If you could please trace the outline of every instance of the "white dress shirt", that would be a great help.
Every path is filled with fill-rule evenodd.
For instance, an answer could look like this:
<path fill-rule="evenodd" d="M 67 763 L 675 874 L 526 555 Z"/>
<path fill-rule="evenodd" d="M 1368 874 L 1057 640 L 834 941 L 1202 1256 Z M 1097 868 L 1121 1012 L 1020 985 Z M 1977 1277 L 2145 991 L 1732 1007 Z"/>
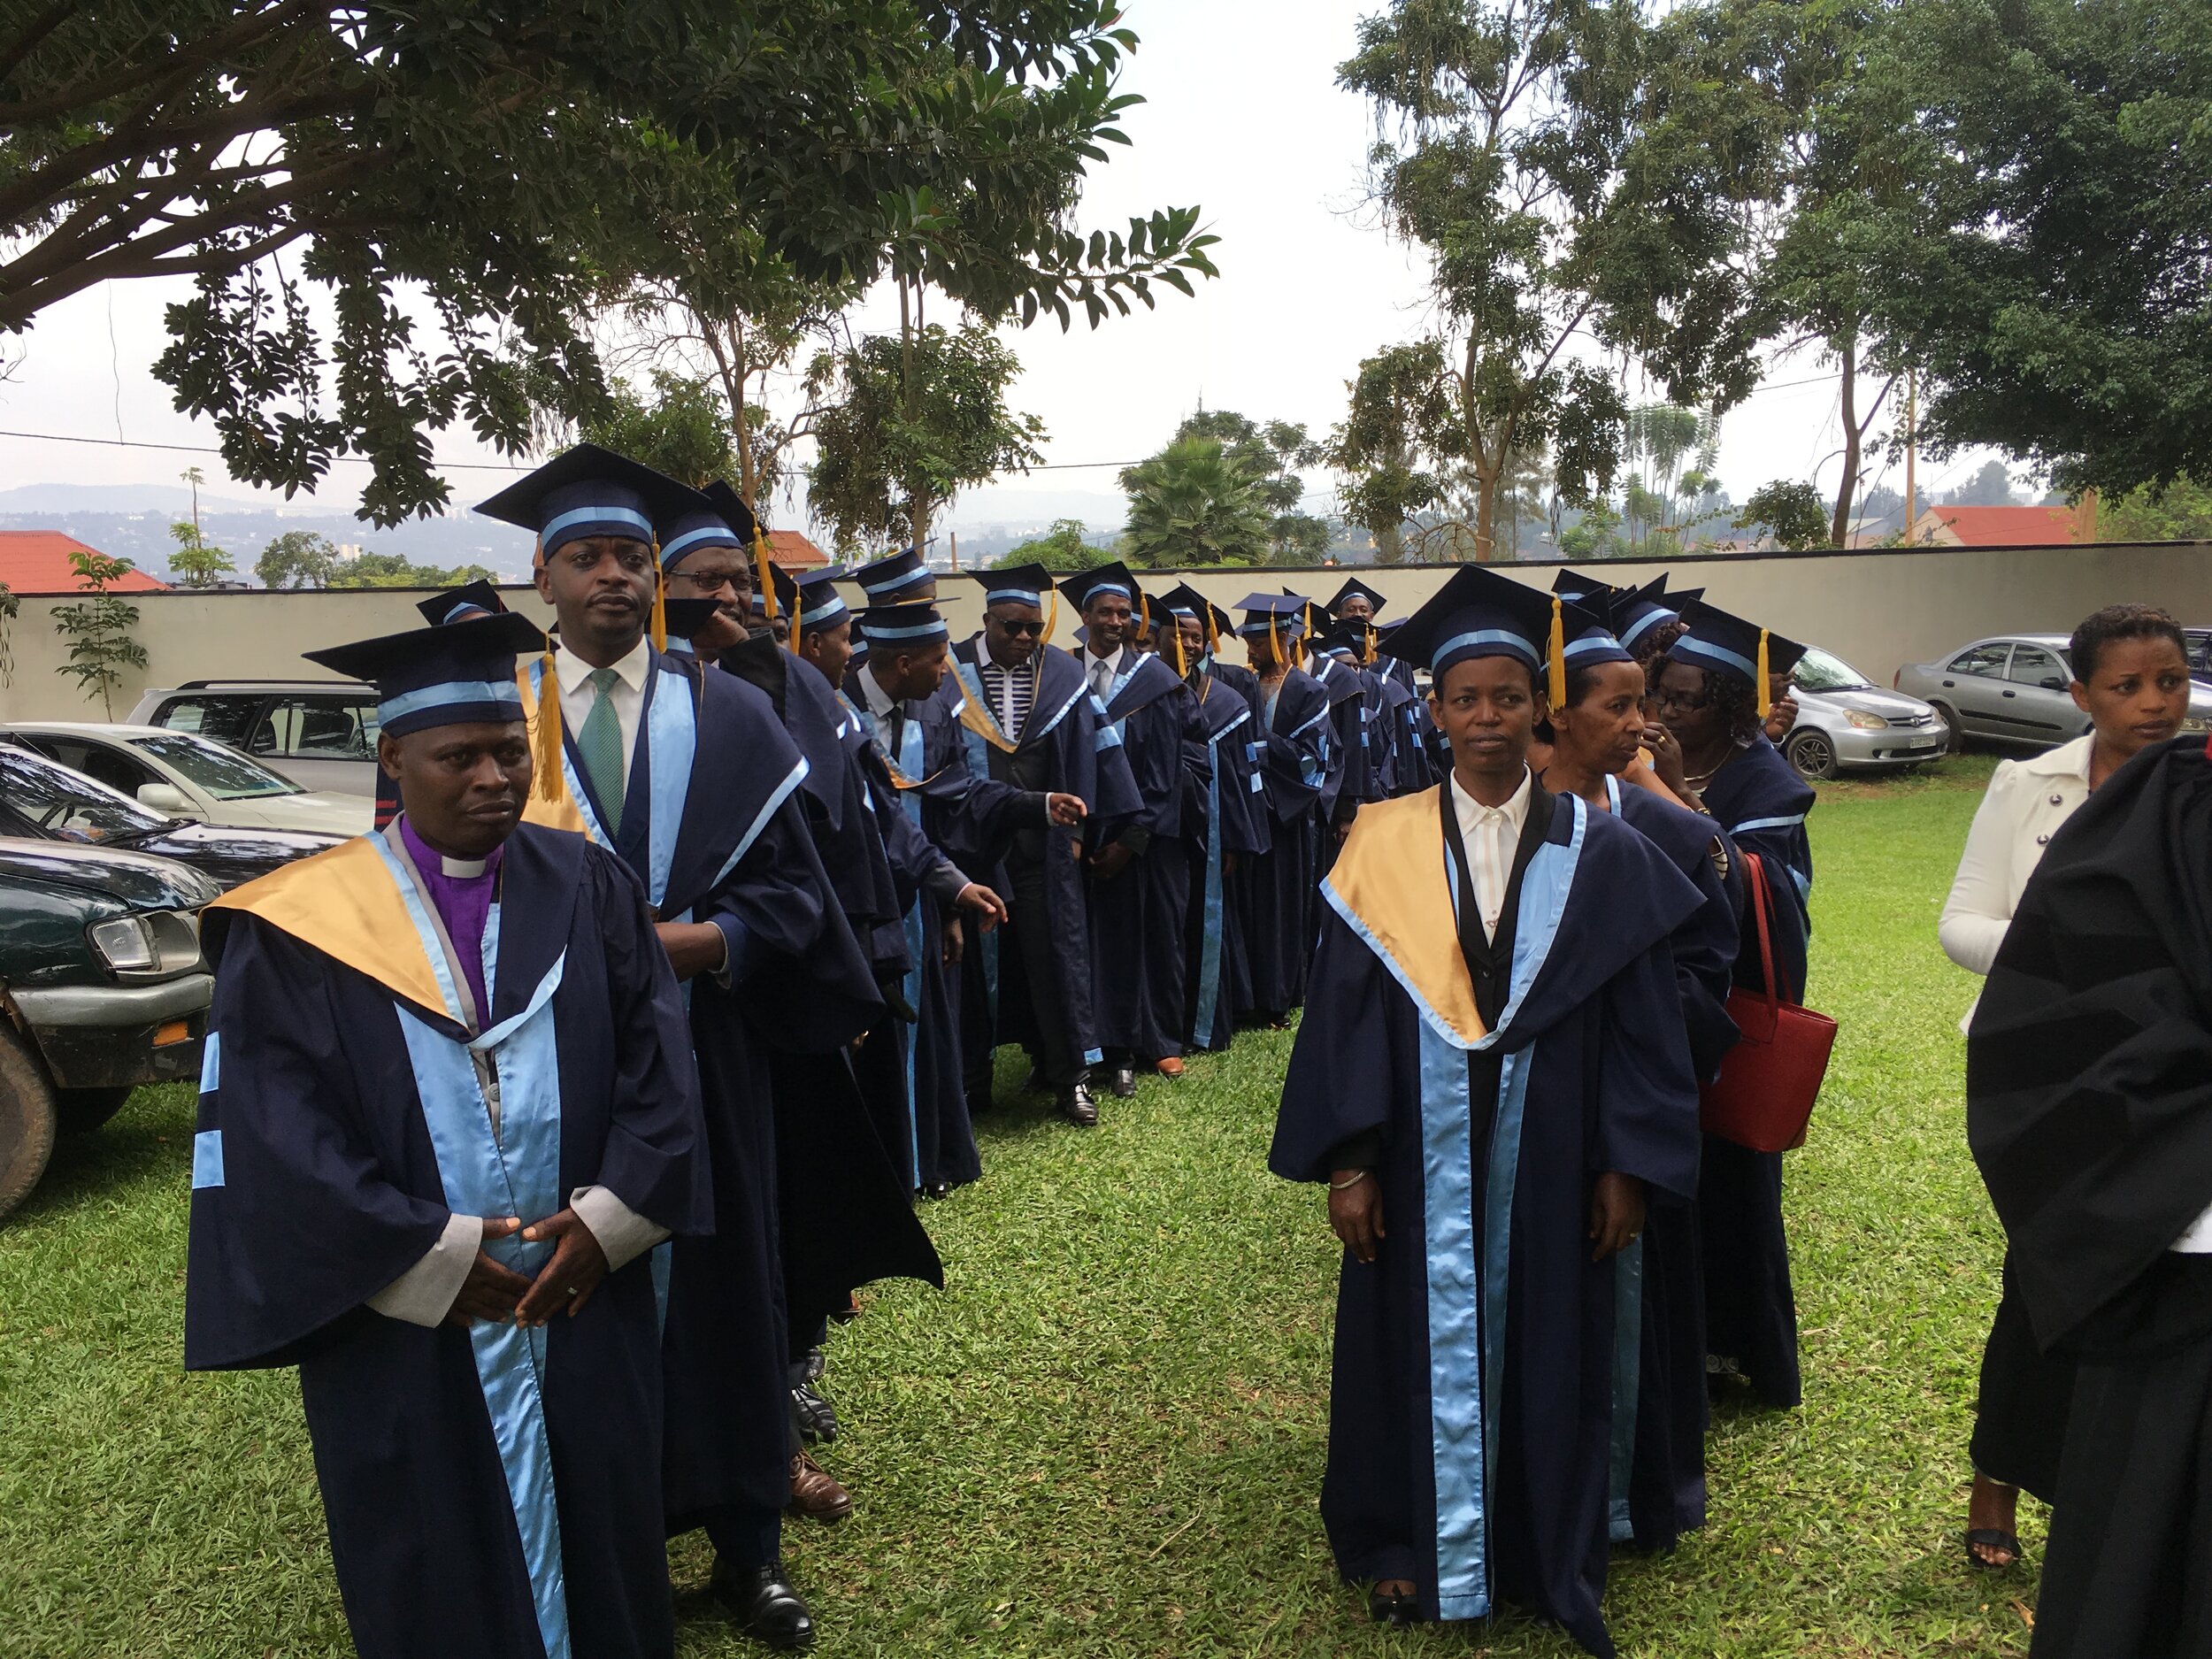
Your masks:
<path fill-rule="evenodd" d="M 885 755 L 895 761 L 898 755 L 893 732 L 893 717 L 897 711 L 896 703 L 878 681 L 872 664 L 864 663 L 857 674 L 875 741 Z"/>
<path fill-rule="evenodd" d="M 644 689 L 651 666 L 650 641 L 642 638 L 632 651 L 611 666 L 618 677 L 609 692 L 620 732 L 623 784 L 626 795 L 643 710 Z M 560 687 L 560 702 L 564 723 L 572 741 L 580 733 L 598 697 L 589 678 L 595 669 L 563 644 L 556 649 L 555 671 Z"/>
<path fill-rule="evenodd" d="M 1494 808 L 1483 805 L 1463 789 L 1455 772 L 1451 780 L 1451 792 L 1486 939 L 1494 939 L 1517 847 L 1528 814 L 1532 799 L 1532 774 L 1525 770 L 1519 787 L 1504 805 Z"/>
<path fill-rule="evenodd" d="M 1131 648 L 1125 646 L 1104 657 L 1086 653 L 1086 670 L 1090 687 L 1102 703 L 1110 700 L 1114 681 L 1121 672 Z"/>

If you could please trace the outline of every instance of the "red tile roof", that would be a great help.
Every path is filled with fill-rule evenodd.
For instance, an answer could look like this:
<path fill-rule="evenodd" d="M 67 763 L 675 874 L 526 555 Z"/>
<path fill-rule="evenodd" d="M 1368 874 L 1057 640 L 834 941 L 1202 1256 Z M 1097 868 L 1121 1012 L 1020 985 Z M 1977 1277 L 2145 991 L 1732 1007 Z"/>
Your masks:
<path fill-rule="evenodd" d="M 791 530 L 772 530 L 767 533 L 772 559 L 788 572 L 826 568 L 832 563 L 829 557 L 802 533 Z"/>
<path fill-rule="evenodd" d="M 1942 505 L 1930 508 L 1922 523 L 1932 518 L 1941 524 L 1958 544 L 1972 547 L 2068 545 L 2076 540 L 2078 522 L 2075 510 L 2067 507 Z"/>
<path fill-rule="evenodd" d="M 0 580 L 15 595 L 70 595 L 81 591 L 80 580 L 69 560 L 72 552 L 97 550 L 62 532 L 34 530 L 30 531 L 0 531 Z M 168 585 L 134 569 L 114 584 L 111 590 L 130 592 L 165 590 Z"/>

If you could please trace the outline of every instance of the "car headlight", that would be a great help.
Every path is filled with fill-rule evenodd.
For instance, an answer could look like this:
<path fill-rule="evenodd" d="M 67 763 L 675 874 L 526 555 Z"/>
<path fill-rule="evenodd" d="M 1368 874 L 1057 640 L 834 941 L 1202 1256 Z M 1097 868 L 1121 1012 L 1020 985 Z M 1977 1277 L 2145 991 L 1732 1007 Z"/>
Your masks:
<path fill-rule="evenodd" d="M 95 951 L 110 970 L 125 977 L 159 976 L 184 972 L 199 960 L 200 945 L 196 918 L 188 912 L 156 911 L 115 918 L 94 924 L 88 930 L 88 937 Z"/>
<path fill-rule="evenodd" d="M 1864 711 L 1853 710 L 1847 713 L 1847 719 L 1849 726 L 1855 729 L 1865 730 L 1876 730 L 1886 728 L 1889 723 L 1885 717 Z"/>

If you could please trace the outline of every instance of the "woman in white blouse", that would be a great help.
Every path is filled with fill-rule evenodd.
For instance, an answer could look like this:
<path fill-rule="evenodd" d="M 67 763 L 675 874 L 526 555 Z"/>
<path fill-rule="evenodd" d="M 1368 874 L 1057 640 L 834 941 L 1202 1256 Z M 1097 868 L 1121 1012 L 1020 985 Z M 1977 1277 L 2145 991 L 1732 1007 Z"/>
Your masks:
<path fill-rule="evenodd" d="M 2093 613 L 2075 630 L 2070 646 L 2073 700 L 2092 719 L 2090 733 L 2043 754 L 1999 764 L 1974 819 L 1939 929 L 1942 947 L 1953 961 L 1976 974 L 1988 974 L 2027 880 L 2052 836 L 2095 787 L 2139 750 L 2174 737 L 2188 709 L 2190 682 L 2183 635 L 2167 612 L 2139 605 L 2115 605 Z M 2027 1320 L 2007 1287 L 1985 1348 L 1971 1457 L 1976 1471 L 1966 1535 L 1969 1561 L 1978 1567 L 2008 1568 L 2022 1557 L 2016 1521 L 2017 1492 L 2023 1486 L 2047 1502 L 2054 1495 L 2073 1384 L 2073 1365 L 2039 1350 Z"/>

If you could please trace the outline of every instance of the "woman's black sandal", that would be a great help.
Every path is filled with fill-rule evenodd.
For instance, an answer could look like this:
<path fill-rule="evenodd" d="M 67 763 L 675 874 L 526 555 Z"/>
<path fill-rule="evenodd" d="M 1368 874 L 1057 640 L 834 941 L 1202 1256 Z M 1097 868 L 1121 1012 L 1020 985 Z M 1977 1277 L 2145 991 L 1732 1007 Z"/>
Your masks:
<path fill-rule="evenodd" d="M 2024 1551 L 2016 1535 L 2002 1529 L 1993 1528 L 1969 1529 L 1965 1534 L 1966 1554 L 1970 1565 L 1985 1571 L 2008 1571 L 2020 1564 L 2024 1558 Z M 1992 1550 L 2009 1553 L 2012 1560 L 2001 1563 L 1989 1559 L 1978 1552 L 1978 1546 Z"/>

